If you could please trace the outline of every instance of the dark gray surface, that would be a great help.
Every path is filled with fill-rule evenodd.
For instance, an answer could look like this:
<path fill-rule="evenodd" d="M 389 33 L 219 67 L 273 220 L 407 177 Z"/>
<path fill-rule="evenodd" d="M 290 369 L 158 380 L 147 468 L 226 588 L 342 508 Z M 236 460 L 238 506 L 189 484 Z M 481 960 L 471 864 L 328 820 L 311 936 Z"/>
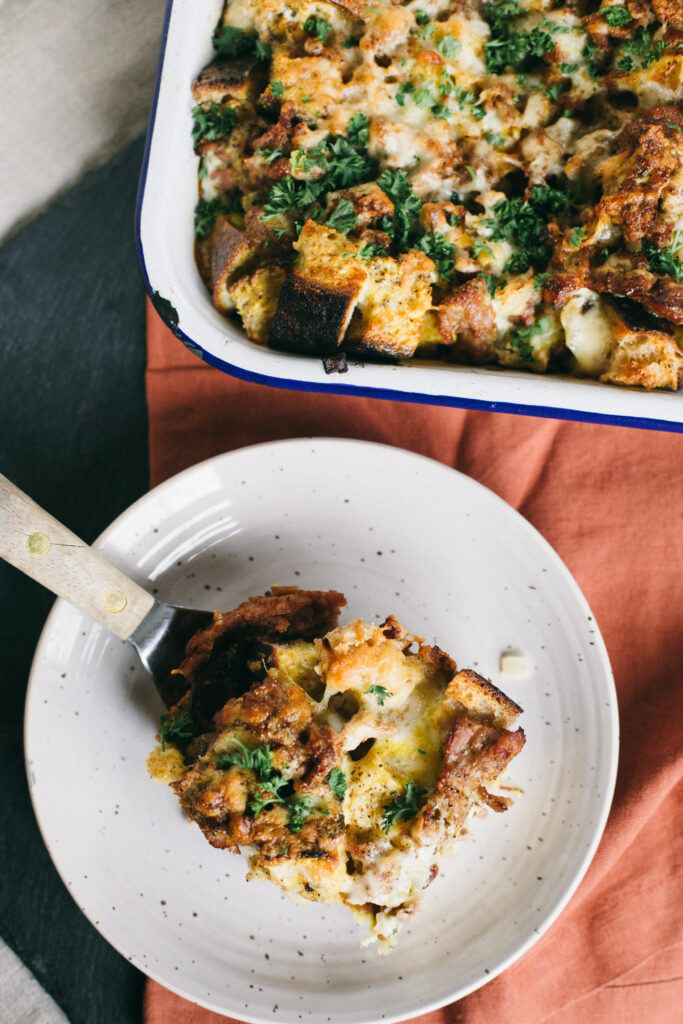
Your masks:
<path fill-rule="evenodd" d="M 138 140 L 103 168 L 94 172 L 0 249 L 0 471 L 88 542 L 148 487 L 147 427 L 144 388 L 144 294 L 134 251 L 134 203 L 143 146 Z M 4 804 L 0 832 L 0 935 L 22 958 L 75 1024 L 140 1024 L 143 976 L 114 951 L 81 914 L 52 866 L 35 823 L 24 774 L 22 731 L 24 695 L 33 652 L 53 597 L 0 560 L 0 647 L 3 669 L 0 738 Z M 68 736 L 54 735 L 55 757 Z"/>

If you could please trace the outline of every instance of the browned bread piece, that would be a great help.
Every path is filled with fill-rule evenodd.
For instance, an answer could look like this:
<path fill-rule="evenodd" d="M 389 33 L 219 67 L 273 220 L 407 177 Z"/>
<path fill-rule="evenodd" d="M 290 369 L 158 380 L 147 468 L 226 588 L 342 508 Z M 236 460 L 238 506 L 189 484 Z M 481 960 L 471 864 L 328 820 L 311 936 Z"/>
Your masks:
<path fill-rule="evenodd" d="M 286 588 L 221 615 L 190 644 L 181 671 L 193 687 L 162 725 L 161 736 L 167 747 L 150 755 L 149 770 L 155 777 L 171 783 L 184 809 L 213 846 L 238 852 L 243 846 L 249 849 L 251 875 L 268 878 L 296 898 L 346 905 L 388 951 L 401 924 L 419 908 L 424 889 L 438 872 L 441 854 L 458 839 L 472 810 L 505 812 L 512 801 L 495 788 L 503 771 L 524 746 L 524 731 L 511 729 L 522 708 L 473 670 L 459 670 L 450 655 L 407 631 L 392 615 L 379 626 L 357 620 L 315 636 L 315 627 L 335 621 L 343 596 Z M 241 689 L 207 714 L 204 698 L 212 691 L 225 693 L 225 678 L 238 672 L 243 676 Z"/>
<path fill-rule="evenodd" d="M 241 57 L 229 59 L 218 57 L 205 67 L 192 84 L 192 97 L 199 104 L 208 103 L 227 104 L 237 107 L 249 101 L 254 101 L 267 81 L 267 72 L 262 61 L 258 61 L 255 57 Z"/>

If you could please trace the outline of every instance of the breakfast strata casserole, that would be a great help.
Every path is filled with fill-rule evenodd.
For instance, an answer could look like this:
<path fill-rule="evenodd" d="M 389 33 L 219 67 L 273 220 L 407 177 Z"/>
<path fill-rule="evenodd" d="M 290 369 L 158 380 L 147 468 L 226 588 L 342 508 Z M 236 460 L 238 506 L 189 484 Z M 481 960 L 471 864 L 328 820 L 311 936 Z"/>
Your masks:
<path fill-rule="evenodd" d="M 282 351 L 320 355 L 329 369 L 344 369 L 344 358 L 403 360 L 412 357 L 574 374 L 617 384 L 678 389 L 683 382 L 683 0 L 636 0 L 601 4 L 592 0 L 373 0 L 367 5 L 359 0 L 228 0 L 213 36 L 215 57 L 193 82 L 193 139 L 199 159 L 199 199 L 195 216 L 197 264 L 220 312 L 238 314 L 248 337 Z"/>
<path fill-rule="evenodd" d="M 424 889 L 438 874 L 440 858 L 461 835 L 470 812 L 505 811 L 510 801 L 495 784 L 525 742 L 523 730 L 510 731 L 522 709 L 476 672 L 460 670 L 448 655 L 409 633 L 390 615 L 381 626 L 357 620 L 341 627 L 336 624 L 344 598 L 338 593 L 275 588 L 265 596 L 250 599 L 231 613 L 216 613 L 213 624 L 192 638 L 175 676 L 183 695 L 161 720 L 160 746 L 148 759 L 151 776 L 172 785 L 184 810 L 214 847 L 248 853 L 251 878 L 270 879 L 295 899 L 346 905 L 388 952 L 402 923 L 420 907 Z"/>

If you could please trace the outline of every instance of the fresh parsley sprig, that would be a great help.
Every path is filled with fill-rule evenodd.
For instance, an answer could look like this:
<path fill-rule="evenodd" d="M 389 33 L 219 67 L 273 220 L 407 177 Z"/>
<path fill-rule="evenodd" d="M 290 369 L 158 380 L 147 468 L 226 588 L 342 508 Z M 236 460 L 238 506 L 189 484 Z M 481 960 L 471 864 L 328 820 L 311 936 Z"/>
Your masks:
<path fill-rule="evenodd" d="M 510 67 L 517 70 L 529 64 L 554 48 L 552 36 L 552 24 L 541 27 L 537 26 L 530 32 L 521 32 L 514 29 L 510 23 L 525 12 L 523 7 L 514 0 L 500 0 L 500 2 L 488 5 L 485 9 L 485 15 L 491 30 L 491 38 L 484 46 L 487 72 L 491 74 L 502 74 Z"/>
<path fill-rule="evenodd" d="M 248 748 L 237 738 L 231 736 L 230 741 L 235 747 L 221 754 L 218 760 L 218 767 L 223 770 L 235 765 L 254 772 L 262 783 L 270 780 L 277 771 L 273 765 L 272 752 L 268 745 L 261 744 L 254 748 Z"/>
<path fill-rule="evenodd" d="M 303 30 L 314 35 L 324 44 L 329 34 L 332 30 L 332 26 L 330 22 L 321 17 L 311 15 L 303 22 Z"/>
<path fill-rule="evenodd" d="M 388 698 L 393 696 L 393 693 L 380 684 L 373 684 L 364 692 L 374 695 L 379 705 L 383 706 Z"/>
<path fill-rule="evenodd" d="M 160 719 L 159 734 L 162 751 L 165 751 L 167 743 L 184 747 L 188 741 L 194 738 L 198 733 L 199 729 L 192 716 L 189 712 L 182 712 L 173 716 L 168 713 L 162 715 Z"/>
<path fill-rule="evenodd" d="M 511 331 L 508 342 L 508 348 L 519 356 L 522 363 L 533 363 L 535 360 L 535 350 L 530 340 L 541 334 L 545 334 L 550 330 L 551 322 L 549 317 L 542 317 L 536 323 L 524 328 L 521 328 Z"/>
<path fill-rule="evenodd" d="M 358 112 L 351 117 L 347 126 L 347 133 L 350 144 L 355 147 L 363 149 L 367 149 L 369 141 L 369 119 L 365 114 Z"/>
<path fill-rule="evenodd" d="M 348 787 L 347 781 L 343 771 L 339 768 L 335 768 L 331 771 L 328 784 L 330 789 L 340 802 L 343 800 Z"/>
<path fill-rule="evenodd" d="M 621 43 L 620 49 L 624 56 L 617 61 L 617 68 L 628 73 L 638 68 L 647 69 L 660 57 L 667 45 L 666 41 L 662 40 L 654 41 L 652 32 L 640 25 L 630 37 Z"/>
<path fill-rule="evenodd" d="M 676 253 L 683 243 L 683 232 L 676 232 L 671 244 L 664 249 L 660 249 L 647 239 L 642 241 L 642 251 L 646 258 L 652 272 L 659 275 L 668 275 L 677 280 L 683 278 L 683 263 Z"/>
<path fill-rule="evenodd" d="M 625 7 L 613 5 L 601 11 L 604 19 L 609 27 L 620 27 L 628 24 L 633 20 L 632 16 Z"/>
<path fill-rule="evenodd" d="M 386 834 L 397 821 L 409 819 L 418 813 L 427 790 L 425 787 L 415 784 L 409 779 L 402 795 L 393 798 L 384 806 L 381 822 L 381 828 Z"/>
<path fill-rule="evenodd" d="M 260 40 L 256 34 L 247 32 L 237 27 L 229 25 L 220 25 L 215 30 L 212 38 L 214 49 L 219 55 L 233 58 L 254 55 L 260 60 L 268 60 L 271 56 L 270 48 Z"/>
<path fill-rule="evenodd" d="M 311 804 L 313 799 L 309 796 L 295 796 L 287 803 L 289 815 L 288 827 L 291 831 L 296 833 L 300 832 L 306 819 L 310 817 L 313 811 Z"/>
<path fill-rule="evenodd" d="M 394 203 L 394 212 L 392 218 L 383 218 L 382 227 L 389 234 L 397 248 L 402 251 L 408 247 L 409 238 L 413 232 L 415 222 L 421 211 L 422 205 L 420 198 L 416 195 L 405 171 L 385 169 L 378 179 L 377 184 Z"/>
<path fill-rule="evenodd" d="M 441 234 L 437 233 L 426 233 L 416 243 L 416 247 L 427 255 L 434 262 L 439 278 L 443 280 L 448 280 L 453 270 L 455 260 L 454 253 L 456 247 Z"/>
<path fill-rule="evenodd" d="M 207 237 L 213 229 L 218 217 L 229 214 L 242 213 L 241 200 L 237 194 L 231 194 L 216 197 L 210 200 L 200 199 L 196 205 L 194 214 L 195 234 L 200 239 Z"/>
<path fill-rule="evenodd" d="M 234 109 L 227 107 L 222 107 L 212 101 L 208 107 L 195 106 L 192 111 L 193 122 L 192 131 L 192 138 L 196 148 L 201 141 L 216 141 L 229 136 L 234 128 L 236 118 Z"/>
<path fill-rule="evenodd" d="M 348 199 L 342 198 L 326 219 L 325 224 L 343 234 L 347 234 L 355 228 L 357 219 L 353 205 Z"/>

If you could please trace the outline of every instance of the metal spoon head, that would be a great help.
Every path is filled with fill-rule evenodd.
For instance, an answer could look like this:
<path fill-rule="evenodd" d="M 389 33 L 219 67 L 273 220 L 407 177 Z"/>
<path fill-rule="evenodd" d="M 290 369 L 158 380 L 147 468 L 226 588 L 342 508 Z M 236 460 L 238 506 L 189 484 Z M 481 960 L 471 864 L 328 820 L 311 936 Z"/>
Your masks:
<path fill-rule="evenodd" d="M 213 620 L 213 612 L 201 611 L 168 605 L 156 600 L 152 607 L 129 639 L 136 650 L 144 666 L 152 676 L 156 687 L 166 706 L 171 707 L 182 695 L 186 688 L 183 676 L 172 676 L 172 671 L 177 668 L 183 660 L 187 641 L 199 630 L 207 627 Z"/>

